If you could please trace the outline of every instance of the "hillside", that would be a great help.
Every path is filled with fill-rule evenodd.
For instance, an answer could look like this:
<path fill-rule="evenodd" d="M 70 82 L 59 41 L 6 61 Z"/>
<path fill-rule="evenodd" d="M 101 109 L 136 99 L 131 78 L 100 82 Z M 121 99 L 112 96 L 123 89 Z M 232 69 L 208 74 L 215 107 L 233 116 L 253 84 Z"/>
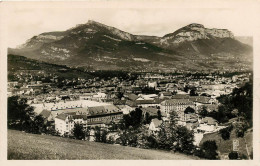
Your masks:
<path fill-rule="evenodd" d="M 54 159 L 85 160 L 89 159 L 92 160 L 106 159 L 109 160 L 113 159 L 132 160 L 142 159 L 153 160 L 187 160 L 191 159 L 193 160 L 198 159 L 197 157 L 189 156 L 183 154 L 167 152 L 163 151 L 142 149 L 122 146 L 118 145 L 114 145 L 92 142 L 71 139 L 45 135 L 38 135 L 25 133 L 18 131 L 12 130 L 8 130 L 8 159 L 13 160 L 21 159 L 28 160 L 50 160 Z"/>
<path fill-rule="evenodd" d="M 200 145 L 204 144 L 202 143 L 209 140 L 215 140 L 217 144 L 218 148 L 218 150 L 221 154 L 221 155 L 230 153 L 232 151 L 233 147 L 233 143 L 232 141 L 236 139 L 239 140 L 239 153 L 247 156 L 246 145 L 247 144 L 250 156 L 253 152 L 253 132 L 252 130 L 248 130 L 245 134 L 244 138 L 237 138 L 235 134 L 235 133 L 234 129 L 231 133 L 230 138 L 229 140 L 223 140 L 220 134 L 216 132 L 216 133 L 205 134 L 203 138 L 200 143 Z"/>
<path fill-rule="evenodd" d="M 91 68 L 97 70 L 120 70 L 124 69 L 129 71 L 138 70 L 152 71 L 157 70 L 177 70 L 184 69 L 197 70 L 220 69 L 247 69 L 251 67 L 252 57 L 252 47 L 243 43 L 239 42 L 229 30 L 221 29 L 209 29 L 200 24 L 191 24 L 181 28 L 174 32 L 167 34 L 163 37 L 151 36 L 134 35 L 106 25 L 90 20 L 86 24 L 82 24 L 62 32 L 47 32 L 33 37 L 17 48 L 8 50 L 8 54 L 16 54 L 47 62 L 51 61 L 57 64 L 64 64 L 69 66 L 78 67 Z"/>
<path fill-rule="evenodd" d="M 11 81 L 16 81 L 17 78 L 14 77 L 15 73 L 23 71 L 27 71 L 29 74 L 28 70 L 34 71 L 44 71 L 46 77 L 52 75 L 52 76 L 56 75 L 59 77 L 70 79 L 75 78 L 85 78 L 85 79 L 89 78 L 93 78 L 94 77 L 90 74 L 79 69 L 71 68 L 68 67 L 64 65 L 58 65 L 41 61 L 36 60 L 27 58 L 22 56 L 14 55 L 8 55 L 8 80 Z"/>

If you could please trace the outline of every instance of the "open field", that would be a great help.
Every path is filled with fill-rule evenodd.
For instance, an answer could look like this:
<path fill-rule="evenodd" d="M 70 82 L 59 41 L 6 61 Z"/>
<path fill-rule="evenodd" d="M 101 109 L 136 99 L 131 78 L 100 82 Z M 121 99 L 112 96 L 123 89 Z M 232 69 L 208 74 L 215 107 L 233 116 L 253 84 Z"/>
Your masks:
<path fill-rule="evenodd" d="M 159 160 L 187 160 L 189 159 L 194 160 L 199 158 L 190 156 L 178 153 L 174 153 L 156 150 L 152 150 L 121 146 L 119 145 L 114 145 L 92 142 L 71 139 L 52 136 L 46 135 L 38 135 L 26 133 L 19 131 L 12 130 L 8 130 L 8 159 L 40 160 L 67 159 L 71 160 L 82 159 L 91 159 L 95 160 L 102 159 L 130 159 L 134 160 L 138 159 Z"/>

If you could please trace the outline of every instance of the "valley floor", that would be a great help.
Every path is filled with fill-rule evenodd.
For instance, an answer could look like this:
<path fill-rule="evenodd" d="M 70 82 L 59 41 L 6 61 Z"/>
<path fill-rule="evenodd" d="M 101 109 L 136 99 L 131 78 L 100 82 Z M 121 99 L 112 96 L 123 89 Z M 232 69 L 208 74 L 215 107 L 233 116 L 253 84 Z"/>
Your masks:
<path fill-rule="evenodd" d="M 20 131 L 12 130 L 8 130 L 8 159 L 11 160 L 57 160 L 61 159 L 62 160 L 66 159 L 71 160 L 98 160 L 102 159 L 109 160 L 115 159 L 128 160 L 136 160 L 140 159 L 153 160 L 194 160 L 199 158 L 183 154 L 156 150 L 144 149 L 115 145 L 77 140 L 72 139 L 46 135 L 40 135 L 25 133 Z"/>

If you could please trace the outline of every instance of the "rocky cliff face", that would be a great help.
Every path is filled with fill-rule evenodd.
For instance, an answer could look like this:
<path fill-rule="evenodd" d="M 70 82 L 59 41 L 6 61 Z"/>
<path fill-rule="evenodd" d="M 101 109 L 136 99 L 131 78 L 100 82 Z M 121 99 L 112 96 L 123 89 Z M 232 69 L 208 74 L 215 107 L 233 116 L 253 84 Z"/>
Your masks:
<path fill-rule="evenodd" d="M 209 29 L 200 24 L 196 24 L 192 23 L 194 24 L 190 24 L 180 29 L 179 29 L 173 33 L 163 36 L 161 40 L 160 41 L 161 45 L 165 45 L 170 46 L 168 45 L 174 46 L 187 41 L 189 42 L 194 41 L 200 39 L 209 39 L 213 37 L 222 38 L 234 38 L 234 36 L 232 32 L 228 30 L 224 29 Z"/>

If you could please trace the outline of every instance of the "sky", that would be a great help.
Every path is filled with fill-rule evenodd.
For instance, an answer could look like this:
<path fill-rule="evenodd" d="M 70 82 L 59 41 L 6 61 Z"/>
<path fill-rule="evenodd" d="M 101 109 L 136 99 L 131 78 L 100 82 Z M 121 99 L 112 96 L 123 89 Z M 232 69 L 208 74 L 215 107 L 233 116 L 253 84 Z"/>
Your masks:
<path fill-rule="evenodd" d="M 131 7 L 117 8 L 110 7 L 96 8 L 95 7 L 87 8 L 67 5 L 62 7 L 57 6 L 47 7 L 40 7 L 39 5 L 35 6 L 23 7 L 16 5 L 7 11 L 7 18 L 6 16 L 8 27 L 8 47 L 15 47 L 18 45 L 22 44 L 28 39 L 43 32 L 58 31 L 63 31 L 76 26 L 78 24 L 82 24 L 87 23 L 88 20 L 93 20 L 107 25 L 112 26 L 127 32 L 138 35 L 145 35 L 162 36 L 168 33 L 171 33 L 178 29 L 191 23 L 198 23 L 203 25 L 208 28 L 215 28 L 228 29 L 233 32 L 235 36 L 251 36 L 253 32 L 252 31 L 255 21 L 250 13 L 245 11 L 243 8 L 161 8 L 153 6 L 152 8 Z"/>

